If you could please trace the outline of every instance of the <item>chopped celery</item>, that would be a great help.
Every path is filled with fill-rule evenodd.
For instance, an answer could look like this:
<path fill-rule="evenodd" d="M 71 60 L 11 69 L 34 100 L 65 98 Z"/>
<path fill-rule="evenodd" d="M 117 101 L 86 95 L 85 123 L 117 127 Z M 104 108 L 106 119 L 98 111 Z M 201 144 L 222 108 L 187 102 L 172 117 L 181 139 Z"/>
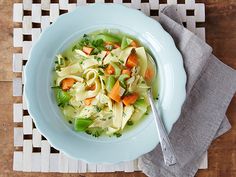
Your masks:
<path fill-rule="evenodd" d="M 114 76 L 110 75 L 107 80 L 106 85 L 106 89 L 109 93 L 111 91 L 116 81 Z"/>
<path fill-rule="evenodd" d="M 118 80 L 119 80 L 122 87 L 125 88 L 126 88 L 126 86 L 125 79 L 129 78 L 129 75 L 127 74 L 123 74 L 119 76 Z"/>
<path fill-rule="evenodd" d="M 118 76 L 121 74 L 121 70 L 118 65 L 113 62 L 111 62 L 111 65 L 114 67 L 115 71 L 115 75 Z"/>
<path fill-rule="evenodd" d="M 129 46 L 132 42 L 133 40 L 129 38 L 128 38 L 125 36 L 122 38 L 121 47 L 122 50 Z"/>
<path fill-rule="evenodd" d="M 92 124 L 93 121 L 90 119 L 80 118 L 76 118 L 78 119 L 75 119 L 74 125 L 74 129 L 77 131 L 85 131 L 88 127 L 88 126 Z"/>
<path fill-rule="evenodd" d="M 106 42 L 108 42 L 121 43 L 121 42 L 120 38 L 114 35 L 110 34 L 98 34 L 95 39 L 97 39 L 95 40 L 101 39 Z"/>
<path fill-rule="evenodd" d="M 71 97 L 68 92 L 64 91 L 61 89 L 56 89 L 56 99 L 59 107 L 60 106 L 65 106 L 69 101 Z"/>
<path fill-rule="evenodd" d="M 95 137 L 97 137 L 101 136 L 104 131 L 105 130 L 100 127 L 90 127 L 92 128 L 87 128 L 85 131 L 86 133 Z"/>
<path fill-rule="evenodd" d="M 146 112 L 147 110 L 148 105 L 144 99 L 138 99 L 134 104 L 134 106 L 143 112 Z"/>

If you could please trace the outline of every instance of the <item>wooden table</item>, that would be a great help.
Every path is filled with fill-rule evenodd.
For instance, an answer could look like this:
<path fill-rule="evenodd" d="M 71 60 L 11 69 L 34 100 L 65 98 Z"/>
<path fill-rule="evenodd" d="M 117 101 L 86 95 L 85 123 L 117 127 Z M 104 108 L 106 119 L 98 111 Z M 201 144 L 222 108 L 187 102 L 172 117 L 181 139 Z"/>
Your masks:
<path fill-rule="evenodd" d="M 12 42 L 12 30 L 13 26 L 12 21 L 12 10 L 13 0 L 9 1 L 0 0 L 0 69 L 0 145 L 0 176 L 34 176 L 43 177 L 50 176 L 55 177 L 59 176 L 68 177 L 74 176 L 99 177 L 121 177 L 125 176 L 130 177 L 138 177 L 145 176 L 142 172 L 126 173 L 119 172 L 115 173 L 83 174 L 70 174 L 48 173 L 31 173 L 13 172 L 12 169 L 13 145 L 13 139 L 12 106 L 13 101 L 20 101 L 20 98 L 12 97 L 12 79 L 14 75 L 12 72 L 12 55 L 13 51 Z M 219 58 L 225 63 L 235 69 L 236 69 L 236 4 L 236 0 L 207 0 L 209 1 L 200 0 L 206 4 L 206 30 L 207 42 L 213 47 L 214 53 Z M 235 95 L 227 111 L 227 115 L 232 126 L 231 130 L 213 142 L 209 150 L 209 168 L 206 170 L 199 170 L 196 176 L 199 177 L 236 177 L 236 97 Z"/>

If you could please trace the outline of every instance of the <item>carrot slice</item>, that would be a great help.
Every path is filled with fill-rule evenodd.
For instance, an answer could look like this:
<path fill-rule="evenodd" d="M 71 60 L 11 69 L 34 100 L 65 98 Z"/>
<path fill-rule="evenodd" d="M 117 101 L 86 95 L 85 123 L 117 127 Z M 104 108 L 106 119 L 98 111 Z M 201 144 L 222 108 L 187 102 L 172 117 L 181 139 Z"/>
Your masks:
<path fill-rule="evenodd" d="M 113 44 L 114 48 L 119 48 L 120 46 L 121 45 L 115 43 Z"/>
<path fill-rule="evenodd" d="M 111 53 L 108 49 L 106 52 L 106 55 L 105 56 L 109 55 Z"/>
<path fill-rule="evenodd" d="M 132 94 L 125 96 L 122 101 L 126 106 L 131 105 L 135 103 L 139 96 L 137 93 L 132 93 Z"/>
<path fill-rule="evenodd" d="M 63 79 L 61 84 L 62 90 L 64 90 L 65 91 L 70 89 L 76 81 L 75 79 L 71 78 L 67 78 Z"/>
<path fill-rule="evenodd" d="M 136 48 L 140 45 L 135 41 L 133 40 L 130 45 L 131 46 Z"/>
<path fill-rule="evenodd" d="M 92 98 L 87 98 L 84 100 L 84 104 L 87 106 L 89 106 L 94 98 L 95 97 L 90 97 Z"/>
<path fill-rule="evenodd" d="M 119 81 L 117 80 L 111 91 L 108 95 L 111 99 L 117 102 L 120 102 L 121 101 L 120 90 L 121 92 L 121 87 Z"/>
<path fill-rule="evenodd" d="M 87 85 L 86 90 L 95 90 L 96 89 L 96 85 L 94 84 L 90 86 L 88 86 Z"/>
<path fill-rule="evenodd" d="M 114 74 L 115 73 L 115 69 L 114 68 L 110 63 L 106 69 L 106 73 L 109 74 Z"/>
<path fill-rule="evenodd" d="M 126 74 L 130 76 L 131 75 L 131 71 L 128 69 L 124 69 L 123 71 L 122 69 L 122 74 Z"/>
<path fill-rule="evenodd" d="M 154 72 L 152 68 L 150 67 L 148 67 L 145 73 L 145 80 L 150 81 L 151 81 L 154 75 Z"/>
<path fill-rule="evenodd" d="M 126 67 L 130 68 L 134 68 L 132 67 L 137 66 L 138 62 L 136 53 L 135 52 L 131 52 L 131 53 L 128 58 L 126 62 Z"/>
<path fill-rule="evenodd" d="M 93 49 L 94 48 L 89 47 L 85 47 L 85 45 L 82 50 L 84 50 L 82 51 L 88 55 L 90 55 Z"/>

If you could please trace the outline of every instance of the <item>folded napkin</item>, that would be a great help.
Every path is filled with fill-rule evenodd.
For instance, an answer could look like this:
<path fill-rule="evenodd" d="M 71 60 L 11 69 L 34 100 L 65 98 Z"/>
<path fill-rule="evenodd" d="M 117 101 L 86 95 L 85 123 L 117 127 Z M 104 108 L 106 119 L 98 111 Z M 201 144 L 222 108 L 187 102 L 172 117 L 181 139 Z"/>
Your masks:
<path fill-rule="evenodd" d="M 212 48 L 191 32 L 182 26 L 176 6 L 167 6 L 160 14 L 160 22 L 165 30 L 173 37 L 177 48 L 178 48 L 182 55 L 187 76 L 187 85 L 186 83 L 187 96 L 182 108 L 181 114 L 178 120 L 174 125 L 169 135 L 170 140 L 174 148 L 177 158 L 178 163 L 176 165 L 168 167 L 164 163 L 160 144 L 152 151 L 139 158 L 139 168 L 142 169 L 145 174 L 152 177 L 193 177 L 199 168 L 201 157 L 214 139 L 229 130 L 231 126 L 225 115 L 228 106 L 236 90 L 236 71 L 223 63 L 212 54 Z"/>

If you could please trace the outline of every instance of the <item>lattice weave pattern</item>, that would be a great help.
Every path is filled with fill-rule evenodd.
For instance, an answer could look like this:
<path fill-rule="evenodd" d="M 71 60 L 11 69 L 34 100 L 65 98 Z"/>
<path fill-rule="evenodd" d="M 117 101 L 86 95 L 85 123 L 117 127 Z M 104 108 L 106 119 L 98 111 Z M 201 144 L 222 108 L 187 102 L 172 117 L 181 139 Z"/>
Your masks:
<path fill-rule="evenodd" d="M 29 56 L 29 52 L 32 46 L 38 38 L 41 32 L 57 19 L 59 15 L 69 12 L 76 8 L 77 5 L 83 5 L 89 3 L 99 2 L 104 3 L 121 3 L 129 7 L 141 10 L 142 12 L 151 17 L 158 20 L 158 13 L 166 6 L 172 4 L 178 4 L 178 8 L 183 22 L 186 27 L 198 35 L 204 40 L 205 38 L 205 30 L 204 26 L 205 16 L 205 8 L 203 3 L 195 3 L 195 0 L 144 0 L 77 0 L 59 0 L 55 1 L 45 0 L 39 0 L 35 1 L 29 0 L 23 0 L 23 3 L 15 3 L 13 9 L 13 19 L 14 23 L 13 36 L 13 46 L 15 47 L 17 52 L 13 54 L 13 72 L 17 73 L 15 78 L 13 80 L 13 96 L 18 97 L 22 97 L 22 103 L 14 103 L 13 108 L 14 112 L 13 116 L 14 126 L 14 150 L 13 169 L 19 171 L 48 172 L 106 172 L 121 171 L 130 172 L 138 170 L 137 160 L 113 165 L 91 164 L 87 164 L 81 161 L 74 160 L 67 157 L 62 153 L 51 147 L 47 140 L 39 134 L 32 121 L 32 120 L 27 111 L 27 106 L 25 101 L 23 92 L 24 80 L 24 68 Z M 205 154 L 201 168 L 207 168 L 207 157 Z"/>

